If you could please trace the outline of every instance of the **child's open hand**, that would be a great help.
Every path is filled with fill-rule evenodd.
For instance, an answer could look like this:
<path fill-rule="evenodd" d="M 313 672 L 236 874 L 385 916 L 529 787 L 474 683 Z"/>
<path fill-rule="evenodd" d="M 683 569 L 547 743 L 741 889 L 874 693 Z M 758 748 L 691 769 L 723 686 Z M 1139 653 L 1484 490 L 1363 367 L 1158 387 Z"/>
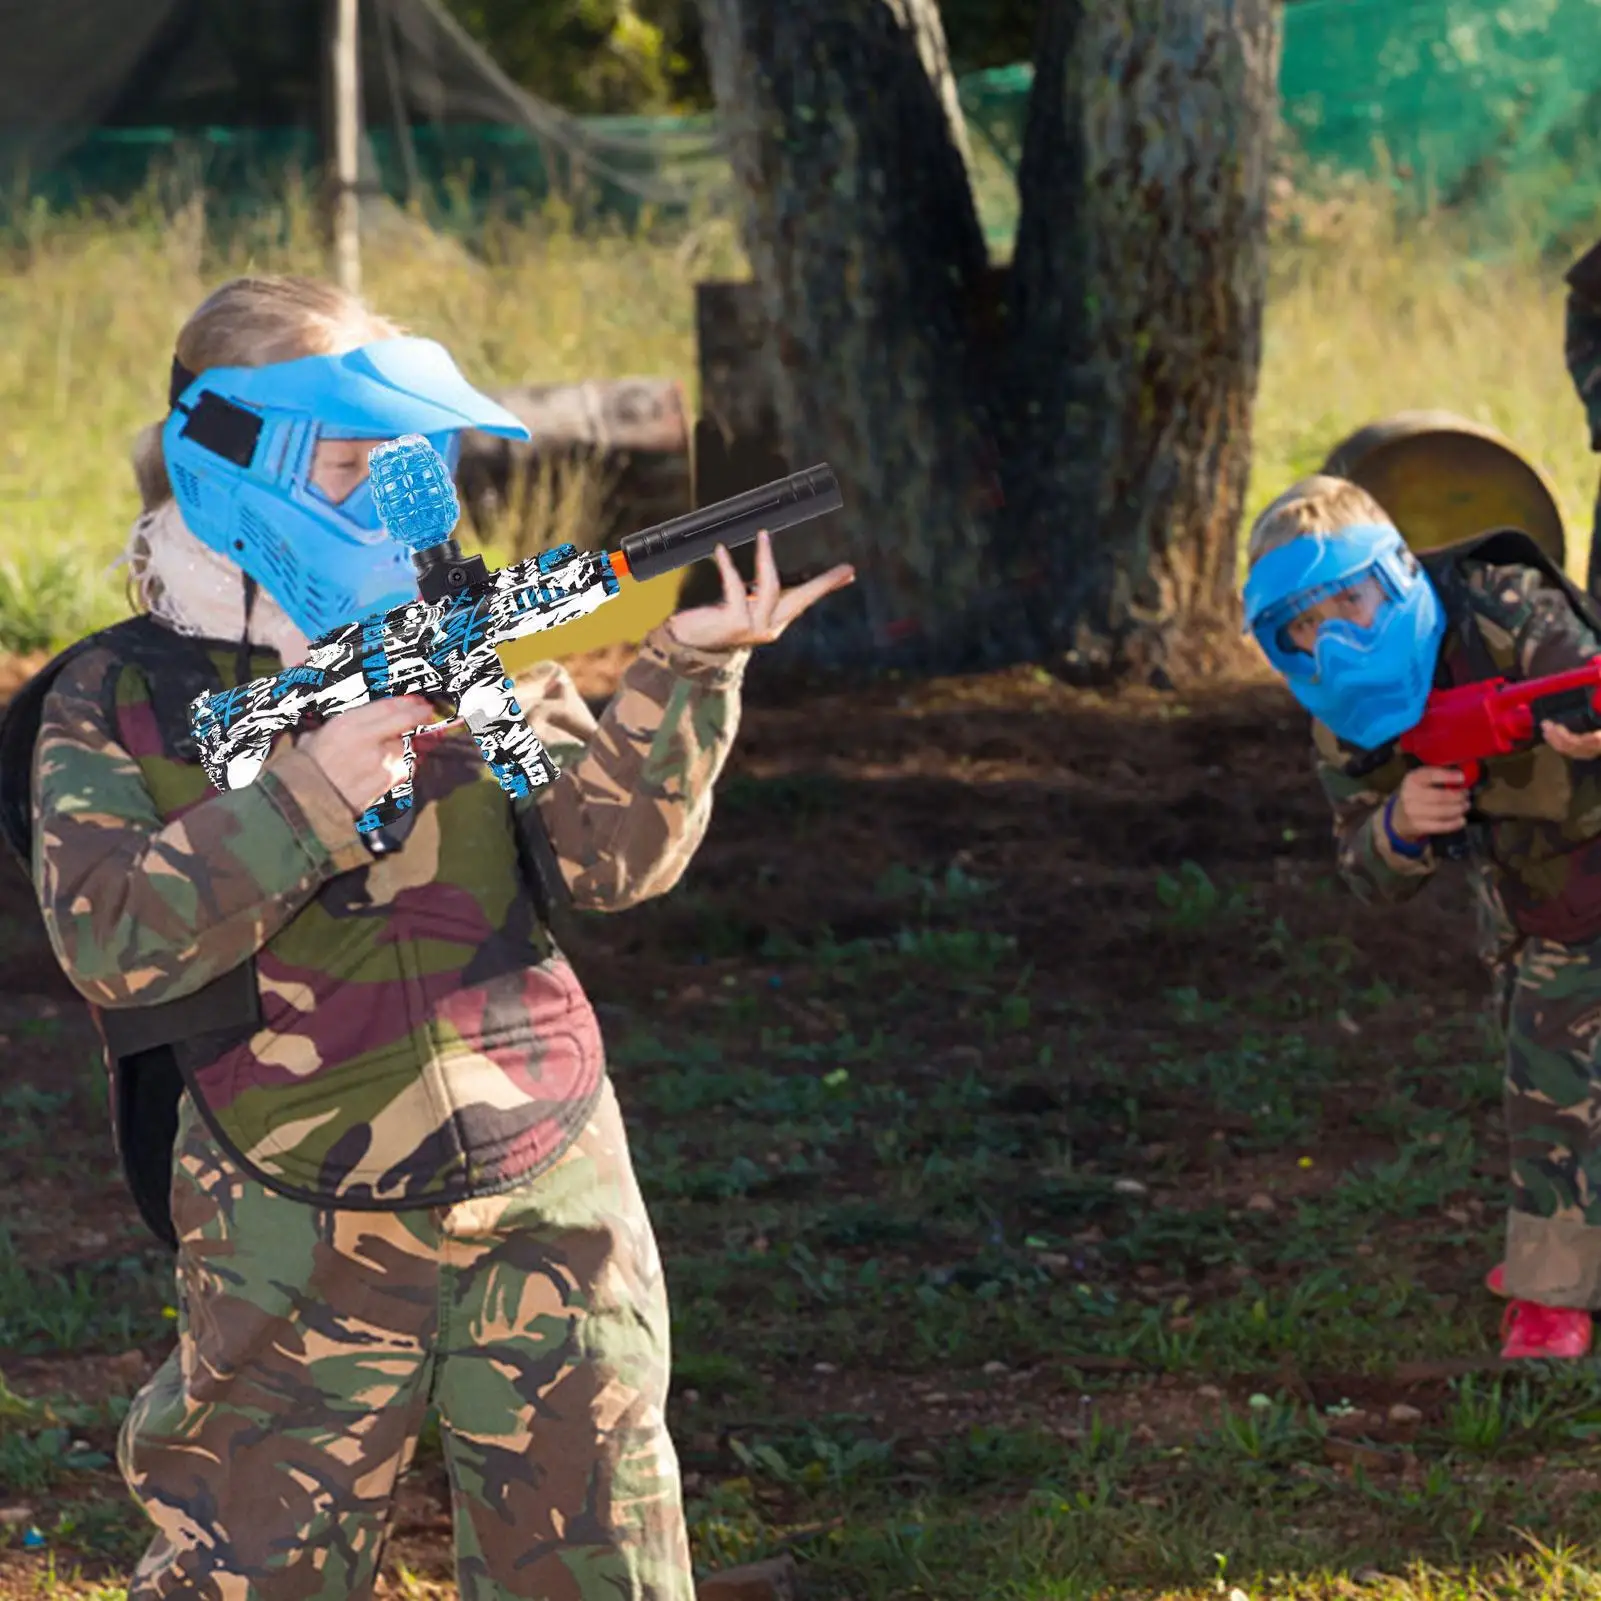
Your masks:
<path fill-rule="evenodd" d="M 853 582 L 856 574 L 850 565 L 838 565 L 808 582 L 786 590 L 781 587 L 768 531 L 761 531 L 757 541 L 756 580 L 749 593 L 725 546 L 718 545 L 715 555 L 724 583 L 724 600 L 718 605 L 695 608 L 675 614 L 667 624 L 672 635 L 680 644 L 713 650 L 755 646 L 775 641 L 790 623 L 824 596 Z"/>
<path fill-rule="evenodd" d="M 1408 773 L 1397 791 L 1390 822 L 1397 836 L 1411 843 L 1417 843 L 1428 837 L 1456 833 L 1465 826 L 1471 799 L 1461 772 L 1451 768 L 1422 767 Z"/>
<path fill-rule="evenodd" d="M 1552 721 L 1544 721 L 1541 726 L 1542 734 L 1546 742 L 1562 756 L 1576 760 L 1593 760 L 1601 757 L 1601 730 L 1580 734 Z"/>

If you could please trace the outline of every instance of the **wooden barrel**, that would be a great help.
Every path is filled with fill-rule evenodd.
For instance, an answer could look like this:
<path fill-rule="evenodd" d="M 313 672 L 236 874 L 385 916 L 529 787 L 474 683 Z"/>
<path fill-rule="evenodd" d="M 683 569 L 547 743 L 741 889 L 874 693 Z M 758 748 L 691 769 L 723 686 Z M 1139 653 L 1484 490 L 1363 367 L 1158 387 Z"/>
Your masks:
<path fill-rule="evenodd" d="M 1434 549 L 1498 527 L 1516 527 L 1527 533 L 1560 564 L 1566 560 L 1565 534 L 1554 491 L 1544 474 L 1495 429 L 1448 412 L 1431 410 L 1399 413 L 1361 428 L 1334 448 L 1321 471 L 1360 484 L 1385 508 L 1409 544 L 1416 550 Z"/>

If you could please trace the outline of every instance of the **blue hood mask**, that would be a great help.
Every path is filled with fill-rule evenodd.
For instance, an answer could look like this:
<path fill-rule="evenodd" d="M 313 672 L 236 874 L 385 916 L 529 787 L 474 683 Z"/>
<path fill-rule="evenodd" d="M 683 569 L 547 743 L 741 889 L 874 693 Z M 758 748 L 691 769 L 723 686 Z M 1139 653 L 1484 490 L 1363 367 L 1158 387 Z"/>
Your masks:
<path fill-rule="evenodd" d="M 162 442 L 168 475 L 185 524 L 204 545 L 228 557 L 274 598 L 298 628 L 312 640 L 341 625 L 416 599 L 416 581 L 409 551 L 386 534 L 365 481 L 337 505 L 309 482 L 316 446 L 328 438 L 385 439 L 421 433 L 453 468 L 468 428 L 526 441 L 530 433 L 514 415 L 470 386 L 444 348 L 432 340 L 396 336 L 335 356 L 311 356 L 259 367 L 214 368 L 194 376 L 175 359 Z"/>
<path fill-rule="evenodd" d="M 1421 717 L 1434 680 L 1446 619 L 1435 589 L 1394 526 L 1353 525 L 1333 534 L 1306 534 L 1261 558 L 1252 569 L 1243 593 L 1246 625 L 1300 703 L 1345 743 L 1372 751 L 1414 726 Z M 1347 620 L 1328 620 L 1318 629 L 1311 654 L 1291 644 L 1288 625 L 1309 607 L 1370 579 L 1377 584 L 1382 597 L 1370 627 L 1362 628 Z"/>

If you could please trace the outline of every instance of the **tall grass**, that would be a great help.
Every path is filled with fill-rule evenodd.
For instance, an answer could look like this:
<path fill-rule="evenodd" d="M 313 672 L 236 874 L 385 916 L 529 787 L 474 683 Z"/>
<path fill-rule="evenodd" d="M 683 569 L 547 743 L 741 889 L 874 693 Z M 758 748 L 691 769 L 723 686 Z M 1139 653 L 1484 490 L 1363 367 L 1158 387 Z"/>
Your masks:
<path fill-rule="evenodd" d="M 1565 288 L 1559 267 L 1541 263 L 1531 239 L 1510 238 L 1496 263 L 1486 263 L 1467 254 L 1448 218 L 1403 225 L 1375 190 L 1349 185 L 1329 199 L 1286 206 L 1274 245 L 1266 320 L 1263 369 L 1256 413 L 1248 517 L 1296 478 L 1318 467 L 1334 444 L 1366 423 L 1405 409 L 1445 409 L 1496 428 L 1547 474 L 1556 495 L 1568 537 L 1568 569 L 1582 576 L 1588 551 L 1597 477 L 1584 413 L 1564 364 Z"/>
<path fill-rule="evenodd" d="M 120 550 L 137 505 L 125 453 L 137 428 L 161 414 L 174 332 L 209 286 L 243 269 L 320 271 L 323 264 L 310 206 L 292 194 L 282 208 L 220 244 L 197 201 L 163 207 L 155 197 L 115 219 L 34 215 L 0 267 L 0 649 L 37 649 L 123 612 L 121 583 L 104 570 Z M 1253 513 L 1355 427 L 1402 408 L 1442 407 L 1494 424 L 1549 474 L 1558 492 L 1575 572 L 1583 570 L 1595 478 L 1583 416 L 1562 363 L 1562 289 L 1556 271 L 1514 262 L 1482 267 L 1464 258 L 1441 226 L 1401 230 L 1381 205 L 1354 191 L 1291 215 L 1275 243 L 1249 511 Z M 579 235 L 554 211 L 535 225 L 497 235 L 481 258 L 392 214 L 368 233 L 365 288 L 377 306 L 450 346 L 471 378 L 486 385 L 642 374 L 675 375 L 696 393 L 693 283 L 745 270 L 730 227 L 714 222 L 680 239 Z"/>
<path fill-rule="evenodd" d="M 323 262 L 312 210 L 292 196 L 284 208 L 219 245 L 197 203 L 169 213 L 152 201 L 114 220 L 40 215 L 0 266 L 0 561 L 0 649 L 36 649 L 123 613 L 122 583 L 104 570 L 120 552 L 139 506 L 127 460 L 130 441 L 142 426 L 162 415 L 174 334 L 210 286 L 244 270 L 321 273 Z M 377 214 L 366 240 L 363 288 L 373 303 L 414 331 L 445 342 L 471 379 L 487 387 L 638 374 L 678 375 L 693 394 L 696 371 L 692 285 L 699 278 L 743 273 L 729 227 L 713 222 L 673 241 L 577 234 L 555 210 L 535 226 L 491 238 L 482 258 L 392 212 Z M 586 495 L 546 495 L 554 539 Z M 46 617 L 27 597 L 48 592 L 52 613 Z"/>

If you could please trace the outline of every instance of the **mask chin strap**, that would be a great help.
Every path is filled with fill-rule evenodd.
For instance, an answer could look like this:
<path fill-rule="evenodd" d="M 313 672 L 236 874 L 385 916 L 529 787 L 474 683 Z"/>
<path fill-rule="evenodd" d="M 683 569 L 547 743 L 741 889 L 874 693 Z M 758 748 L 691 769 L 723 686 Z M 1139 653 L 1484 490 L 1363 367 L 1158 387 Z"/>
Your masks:
<path fill-rule="evenodd" d="M 179 409 L 178 404 L 179 398 L 194 381 L 197 375 L 188 369 L 175 354 L 172 360 L 169 382 L 169 410 Z"/>

